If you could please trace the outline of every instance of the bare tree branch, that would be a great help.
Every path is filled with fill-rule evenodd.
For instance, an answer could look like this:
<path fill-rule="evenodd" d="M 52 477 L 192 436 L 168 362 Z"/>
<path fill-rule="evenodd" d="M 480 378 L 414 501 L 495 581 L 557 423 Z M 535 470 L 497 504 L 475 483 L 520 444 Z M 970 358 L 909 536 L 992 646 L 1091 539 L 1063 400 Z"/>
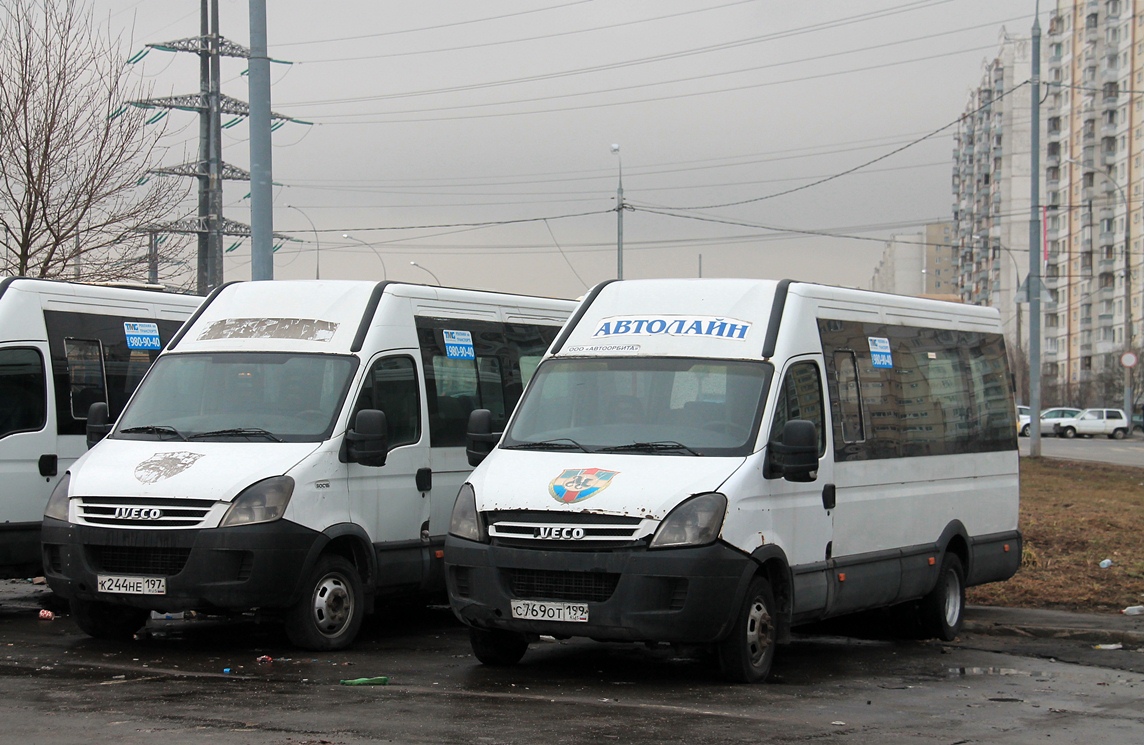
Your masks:
<path fill-rule="evenodd" d="M 0 36 L 0 229 L 4 250 L 0 270 L 7 275 L 46 277 L 69 276 L 77 271 L 85 282 L 146 278 L 147 231 L 171 219 L 190 186 L 169 177 L 148 177 L 148 170 L 161 160 L 163 127 L 146 125 L 147 112 L 126 103 L 148 97 L 150 91 L 123 66 L 119 38 L 101 34 L 83 0 L 6 0 L 0 13 L 3 26 Z M 170 246 L 164 274 L 170 278 L 187 271 Z"/>

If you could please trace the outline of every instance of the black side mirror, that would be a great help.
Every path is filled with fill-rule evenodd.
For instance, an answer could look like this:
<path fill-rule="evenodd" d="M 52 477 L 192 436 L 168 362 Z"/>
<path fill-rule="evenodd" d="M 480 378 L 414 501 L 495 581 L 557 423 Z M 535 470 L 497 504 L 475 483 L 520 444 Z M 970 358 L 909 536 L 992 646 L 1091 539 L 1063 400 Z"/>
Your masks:
<path fill-rule="evenodd" d="M 493 447 L 499 439 L 501 433 L 492 433 L 492 415 L 489 409 L 475 409 L 470 414 L 467 425 L 466 434 L 466 454 L 469 465 L 474 467 L 480 464 L 491 451 Z"/>
<path fill-rule="evenodd" d="M 340 461 L 345 462 L 355 462 L 364 466 L 375 467 L 385 466 L 388 449 L 387 420 L 384 412 L 376 409 L 363 409 L 357 413 L 351 429 L 347 431 L 343 443 Z"/>
<path fill-rule="evenodd" d="M 819 445 L 817 430 L 812 422 L 805 420 L 790 420 L 784 426 L 781 442 L 769 442 L 768 467 L 769 477 L 781 476 L 788 481 L 797 482 L 810 482 L 816 480 L 817 476 Z"/>
<path fill-rule="evenodd" d="M 86 441 L 89 449 L 105 437 L 112 430 L 112 425 L 109 421 L 109 410 L 106 402 L 95 402 L 89 407 L 86 428 Z"/>

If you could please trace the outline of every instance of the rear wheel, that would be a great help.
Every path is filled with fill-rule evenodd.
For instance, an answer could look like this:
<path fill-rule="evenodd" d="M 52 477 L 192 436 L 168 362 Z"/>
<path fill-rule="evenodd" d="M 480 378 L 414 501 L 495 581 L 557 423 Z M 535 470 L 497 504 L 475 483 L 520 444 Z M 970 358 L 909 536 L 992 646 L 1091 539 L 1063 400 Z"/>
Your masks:
<path fill-rule="evenodd" d="M 942 559 L 936 586 L 922 599 L 920 607 L 920 618 L 924 633 L 930 637 L 935 637 L 945 641 L 952 641 L 957 635 L 962 625 L 965 602 L 965 573 L 960 557 L 947 551 Z"/>
<path fill-rule="evenodd" d="M 288 611 L 285 619 L 287 635 L 293 644 L 302 648 L 320 651 L 342 649 L 353 642 L 361 626 L 364 612 L 362 582 L 355 566 L 345 558 L 335 555 L 327 555 L 320 558 L 308 576 L 302 598 Z"/>
<path fill-rule="evenodd" d="M 1125 429 L 1119 428 L 1114 430 L 1110 436 L 1112 439 L 1119 440 L 1124 438 L 1127 433 Z"/>
<path fill-rule="evenodd" d="M 71 613 L 77 625 L 84 633 L 96 638 L 120 641 L 131 640 L 137 631 L 144 627 L 150 614 L 147 610 L 103 602 L 72 599 L 70 603 Z"/>
<path fill-rule="evenodd" d="M 721 670 L 725 678 L 733 682 L 751 683 L 764 681 L 771 672 L 777 641 L 777 614 L 772 590 L 769 583 L 763 577 L 755 577 L 751 582 L 729 637 L 718 645 L 717 650 Z"/>
<path fill-rule="evenodd" d="M 1020 435 L 1024 437 L 1030 436 L 1030 424 L 1024 424 L 1020 431 Z"/>
<path fill-rule="evenodd" d="M 482 629 L 470 626 L 470 642 L 475 657 L 483 664 L 491 666 L 511 666 L 519 662 L 527 651 L 529 644 L 527 636 L 521 633 L 495 629 Z"/>

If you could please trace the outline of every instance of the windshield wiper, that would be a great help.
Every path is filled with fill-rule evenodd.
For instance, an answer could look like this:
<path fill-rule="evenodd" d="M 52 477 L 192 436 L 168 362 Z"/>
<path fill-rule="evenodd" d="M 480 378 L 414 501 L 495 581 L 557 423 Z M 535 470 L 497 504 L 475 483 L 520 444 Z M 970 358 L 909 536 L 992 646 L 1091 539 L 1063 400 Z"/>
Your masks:
<path fill-rule="evenodd" d="M 276 442 L 283 442 L 280 438 L 265 429 L 253 427 L 247 427 L 245 428 L 237 428 L 223 429 L 205 432 L 197 433 L 190 435 L 189 440 L 202 439 L 210 437 L 223 437 L 234 436 L 238 437 L 245 436 L 249 437 L 258 436 L 266 438 Z"/>
<path fill-rule="evenodd" d="M 701 454 L 678 441 L 658 441 L 656 442 L 636 442 L 629 444 L 600 448 L 598 452 L 645 452 L 649 453 L 672 452 L 684 452 L 688 454 L 697 456 Z"/>
<path fill-rule="evenodd" d="M 582 444 L 570 438 L 556 438 L 548 440 L 535 442 L 525 442 L 512 445 L 503 446 L 503 449 L 536 450 L 565 450 L 576 449 L 586 452 L 590 452 Z"/>
<path fill-rule="evenodd" d="M 164 435 L 172 435 L 184 441 L 188 439 L 175 428 L 167 425 L 145 425 L 132 427 L 120 430 L 119 434 L 141 434 Z"/>

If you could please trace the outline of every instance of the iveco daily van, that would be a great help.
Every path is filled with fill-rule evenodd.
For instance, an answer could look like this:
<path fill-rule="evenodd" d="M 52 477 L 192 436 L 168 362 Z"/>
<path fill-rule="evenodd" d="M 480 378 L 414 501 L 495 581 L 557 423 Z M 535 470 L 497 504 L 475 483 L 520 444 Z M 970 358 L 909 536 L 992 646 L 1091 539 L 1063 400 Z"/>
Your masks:
<path fill-rule="evenodd" d="M 1009 578 L 1019 566 L 1018 463 L 1013 395 L 998 315 L 994 309 L 788 281 L 663 279 L 608 282 L 589 293 L 547 355 L 498 442 L 488 412 L 475 412 L 469 427 L 473 461 L 484 459 L 458 493 L 445 550 L 450 604 L 469 629 L 476 658 L 488 664 L 514 664 L 538 635 L 708 646 L 716 651 L 725 676 L 736 681 L 757 681 L 769 675 L 776 646 L 798 624 L 866 609 L 917 601 L 919 617 L 931 634 L 950 640 L 962 622 L 965 586 Z"/>
<path fill-rule="evenodd" d="M 23 278 L 0 279 L 0 577 L 24 577 L 41 575 L 40 531 L 44 507 L 59 476 L 86 450 L 85 429 L 91 403 L 104 402 L 112 417 L 118 414 L 160 350 L 201 302 L 201 297 L 170 294 L 157 289 L 112 287 Z"/>
<path fill-rule="evenodd" d="M 493 422 L 505 422 L 533 369 L 574 307 L 574 302 L 405 284 L 340 281 L 267 281 L 225 285 L 214 293 L 159 357 L 109 435 L 78 461 L 55 489 L 44 515 L 43 544 L 46 576 L 55 593 L 69 599 L 76 621 L 87 634 L 125 638 L 144 624 L 150 611 L 279 616 L 296 645 L 319 650 L 348 646 L 378 598 L 444 591 L 442 551 L 452 503 L 469 470 L 464 450 L 465 426 L 471 409 L 490 410 Z"/>

